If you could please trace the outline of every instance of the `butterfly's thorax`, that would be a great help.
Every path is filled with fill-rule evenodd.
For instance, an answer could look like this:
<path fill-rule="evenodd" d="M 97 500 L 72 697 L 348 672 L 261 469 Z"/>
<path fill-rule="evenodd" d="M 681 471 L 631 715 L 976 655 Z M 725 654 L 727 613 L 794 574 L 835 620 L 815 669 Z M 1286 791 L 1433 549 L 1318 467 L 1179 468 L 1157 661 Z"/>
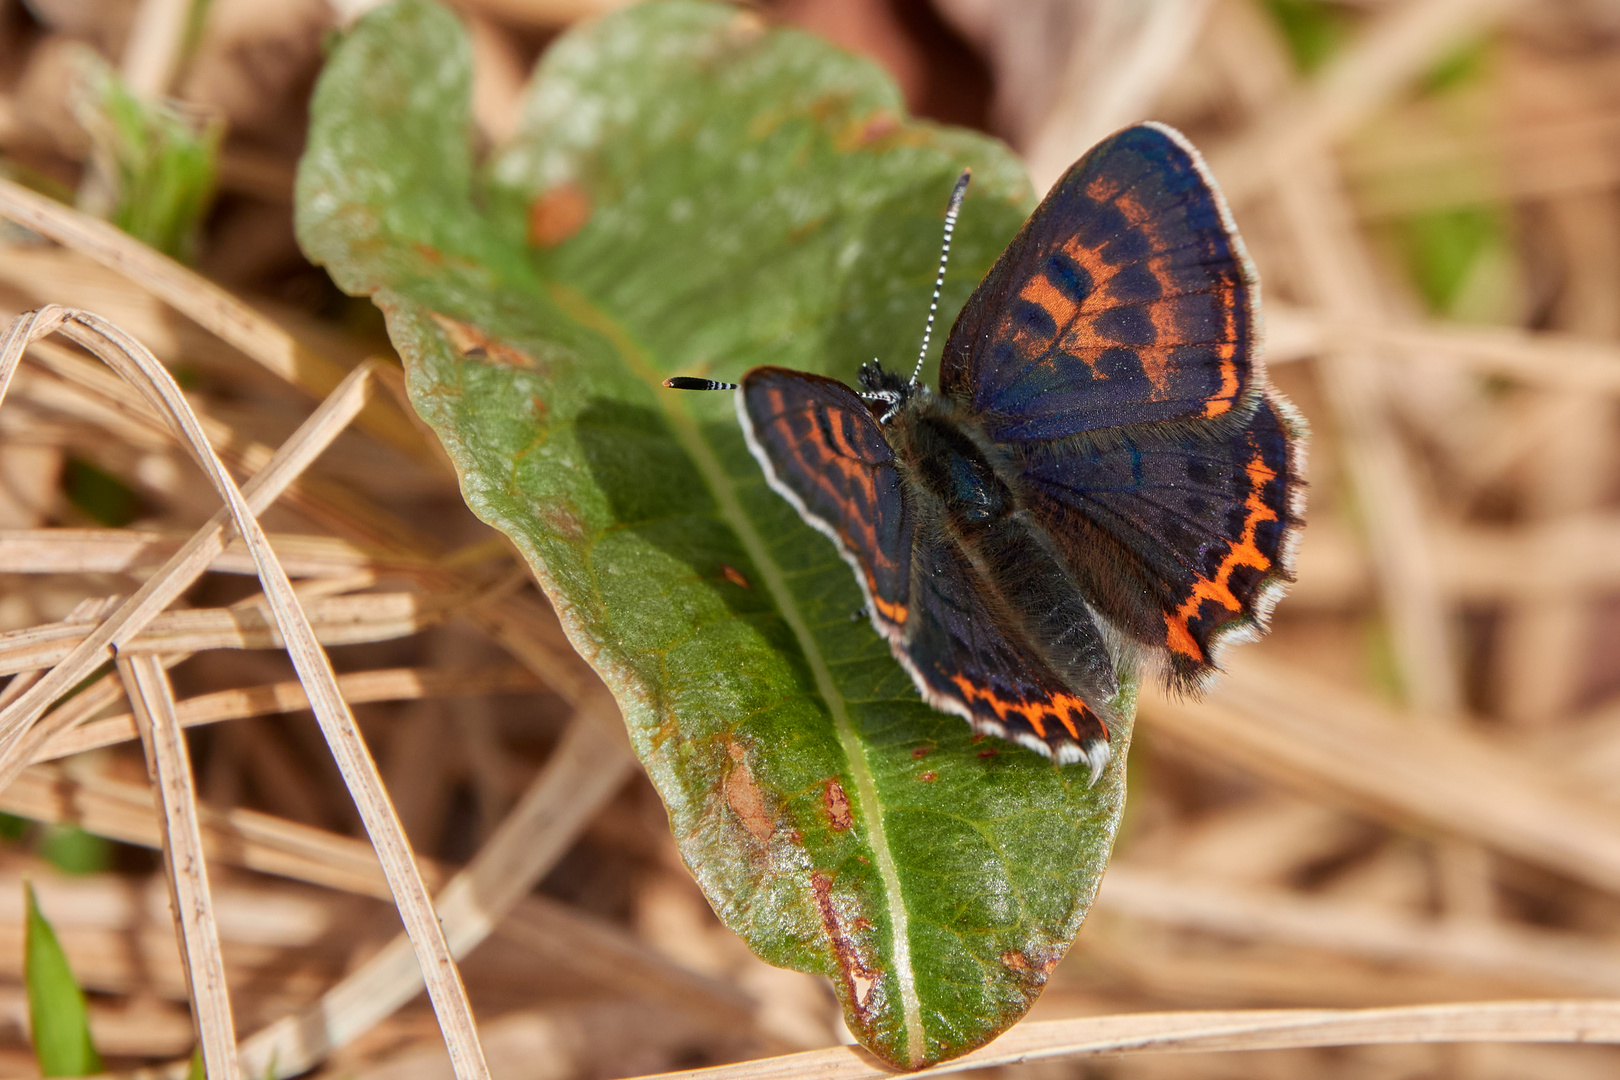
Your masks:
<path fill-rule="evenodd" d="M 968 534 L 981 532 L 1017 509 L 1013 491 L 994 464 L 993 451 L 974 438 L 970 420 L 958 414 L 952 403 L 923 389 L 915 393 L 884 430 L 909 479 L 937 500 L 942 512 L 956 531 Z"/>

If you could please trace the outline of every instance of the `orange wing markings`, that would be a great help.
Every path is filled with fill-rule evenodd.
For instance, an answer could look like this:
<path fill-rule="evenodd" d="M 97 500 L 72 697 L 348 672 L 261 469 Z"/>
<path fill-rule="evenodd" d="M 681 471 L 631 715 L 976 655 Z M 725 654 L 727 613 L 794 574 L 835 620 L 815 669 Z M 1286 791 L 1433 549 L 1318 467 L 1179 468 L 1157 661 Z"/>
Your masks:
<path fill-rule="evenodd" d="M 1237 372 L 1238 308 L 1241 299 L 1236 288 L 1229 286 L 1219 291 L 1223 319 L 1223 343 L 1218 349 L 1222 382 L 1221 391 L 1206 404 L 1204 417 L 1213 418 L 1222 415 L 1230 409 L 1239 389 Z"/>
<path fill-rule="evenodd" d="M 1238 383 L 1236 359 L 1237 346 L 1229 344 L 1222 344 L 1216 348 L 1220 363 L 1221 389 L 1207 401 L 1203 415 L 1207 418 L 1214 418 L 1223 415 L 1230 410 L 1238 391 Z"/>
<path fill-rule="evenodd" d="M 889 601 L 878 594 L 876 581 L 871 573 L 867 571 L 865 575 L 868 585 L 868 591 L 872 602 L 880 614 L 897 625 L 904 625 L 908 616 L 908 609 L 906 605 Z"/>
<path fill-rule="evenodd" d="M 863 461 L 865 460 L 849 441 L 846 418 L 842 413 L 831 417 L 827 427 L 831 432 L 836 445 L 832 447 L 835 453 L 844 458 Z"/>
<path fill-rule="evenodd" d="M 827 442 L 820 425 L 814 421 L 813 408 L 787 409 L 781 392 L 772 388 L 766 392 L 777 421 L 783 421 L 794 412 L 806 418 L 809 431 L 801 435 L 786 426 L 785 446 L 800 468 L 800 475 L 812 478 L 815 483 L 833 503 L 842 505 L 848 501 L 848 490 L 842 490 L 834 483 L 831 471 L 823 466 L 832 465 L 847 483 L 859 488 L 870 504 L 876 500 L 875 484 L 870 475 L 870 470 L 861 468 L 851 462 L 860 459 L 848 442 L 839 424 L 828 424 L 841 446 L 834 447 Z M 808 452 L 812 448 L 818 452 L 813 460 Z"/>
<path fill-rule="evenodd" d="M 1019 294 L 1020 298 L 1040 306 L 1051 318 L 1059 331 L 1066 327 L 1079 311 L 1079 306 L 1054 286 L 1044 273 L 1038 273 L 1027 281 Z"/>
<path fill-rule="evenodd" d="M 1158 211 L 1148 207 L 1132 192 L 1124 191 L 1114 201 L 1114 205 L 1126 218 L 1131 225 L 1146 236 L 1152 251 L 1163 252 L 1167 248 L 1162 231 L 1163 220 Z"/>
<path fill-rule="evenodd" d="M 1247 514 L 1241 539 L 1230 546 L 1213 578 L 1198 577 L 1187 600 L 1173 612 L 1166 613 L 1166 643 L 1168 648 L 1198 662 L 1205 662 L 1207 658 L 1191 633 L 1189 623 L 1196 617 L 1205 602 L 1215 601 L 1232 613 L 1242 611 L 1242 604 L 1230 589 L 1230 576 L 1241 565 L 1265 571 L 1273 566 L 1271 558 L 1259 550 L 1255 540 L 1256 530 L 1261 523 L 1278 520 L 1277 512 L 1263 502 L 1263 488 L 1278 475 L 1263 462 L 1257 450 L 1245 470 L 1252 486 L 1245 503 Z"/>
<path fill-rule="evenodd" d="M 1123 189 L 1115 178 L 1103 175 L 1097 175 L 1086 185 L 1085 193 L 1088 198 L 1100 203 L 1106 203 L 1116 198 Z"/>
<path fill-rule="evenodd" d="M 1009 701 L 988 688 L 975 684 L 964 675 L 958 674 L 950 678 L 968 705 L 985 704 L 1003 724 L 1013 715 L 1020 717 L 1033 729 L 1038 737 L 1046 740 L 1048 721 L 1055 721 L 1077 742 L 1082 738 L 1074 716 L 1090 716 L 1097 721 L 1106 739 L 1107 727 L 1079 697 L 1064 693 L 1053 695 L 1050 701 Z"/>
<path fill-rule="evenodd" d="M 1107 283 L 1121 267 L 1117 264 L 1105 260 L 1097 249 L 1083 244 L 1078 236 L 1072 236 L 1059 248 L 1087 273 L 1090 279 L 1091 290 L 1084 306 L 1089 308 L 1092 300 L 1097 297 Z"/>
<path fill-rule="evenodd" d="M 771 389 L 767 394 L 778 421 L 796 412 L 807 420 L 807 431 L 801 435 L 788 428 L 784 446 L 795 462 L 797 476 L 809 478 L 832 504 L 845 509 L 875 506 L 878 498 L 871 468 L 858 464 L 863 460 L 848 439 L 846 428 L 839 417 L 825 427 L 814 420 L 814 407 L 787 410 L 781 394 Z M 908 608 L 882 597 L 871 565 L 878 564 L 892 570 L 896 565 L 878 545 L 875 525 L 867 516 L 845 512 L 834 524 L 846 548 L 856 552 L 866 565 L 863 570 L 873 605 L 883 617 L 900 626 L 907 622 Z M 827 442 L 827 431 L 831 431 L 833 442 Z"/>
<path fill-rule="evenodd" d="M 1137 358 L 1152 387 L 1149 399 L 1154 402 L 1162 402 L 1170 399 L 1171 393 L 1169 382 L 1169 368 L 1167 355 L 1163 352 L 1146 350 L 1137 350 Z"/>
<path fill-rule="evenodd" d="M 1064 354 L 1080 360 L 1089 367 L 1093 379 L 1104 380 L 1109 378 L 1108 373 L 1100 368 L 1099 361 L 1106 350 L 1113 347 L 1113 343 L 1100 339 L 1090 327 L 1088 320 L 1079 319 L 1062 333 L 1057 347 Z M 1041 363 L 1050 366 L 1052 361 L 1046 360 Z"/>

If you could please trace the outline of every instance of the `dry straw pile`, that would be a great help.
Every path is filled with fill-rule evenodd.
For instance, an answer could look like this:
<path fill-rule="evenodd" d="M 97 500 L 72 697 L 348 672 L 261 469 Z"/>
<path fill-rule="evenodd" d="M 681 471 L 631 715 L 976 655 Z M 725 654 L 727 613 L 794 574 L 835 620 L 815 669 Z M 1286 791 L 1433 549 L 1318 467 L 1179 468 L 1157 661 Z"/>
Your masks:
<path fill-rule="evenodd" d="M 468 515 L 436 445 L 412 420 L 379 323 L 302 261 L 291 241 L 291 180 L 322 35 L 357 13 L 339 0 L 32 0 L 0 12 L 0 315 L 10 322 L 0 362 L 0 806 L 15 841 L 0 849 L 0 1072 L 32 1074 L 21 974 L 22 878 L 31 877 L 91 1000 L 92 1030 L 111 1067 L 181 1073 L 198 1033 L 213 1080 L 306 1072 L 372 1078 L 617 1076 L 730 1061 L 725 1077 L 878 1075 L 840 1036 L 832 995 L 815 980 L 765 967 L 717 924 L 674 854 L 660 807 L 631 759 L 615 709 L 507 545 Z M 1145 700 L 1125 830 L 1093 917 L 1028 1022 L 952 1069 L 988 1065 L 1009 1076 L 1593 1077 L 1614 1075 L 1620 1050 L 1536 1044 L 1620 1041 L 1620 515 L 1616 516 L 1615 397 L 1620 391 L 1620 16 L 1598 0 L 948 0 L 790 0 L 765 10 L 879 58 L 924 112 L 982 123 L 1016 144 L 1044 184 L 1100 135 L 1140 117 L 1175 122 L 1206 148 L 1263 274 L 1275 378 L 1314 422 L 1310 515 L 1299 578 L 1267 641 L 1235 652 L 1229 676 L 1206 701 Z M 98 48 L 141 96 L 172 95 L 225 122 L 218 198 L 189 269 L 37 190 L 94 188 L 94 152 L 75 115 L 73 43 Z M 463 0 L 476 45 L 481 134 L 502 136 L 527 67 L 547 39 L 596 0 Z"/>

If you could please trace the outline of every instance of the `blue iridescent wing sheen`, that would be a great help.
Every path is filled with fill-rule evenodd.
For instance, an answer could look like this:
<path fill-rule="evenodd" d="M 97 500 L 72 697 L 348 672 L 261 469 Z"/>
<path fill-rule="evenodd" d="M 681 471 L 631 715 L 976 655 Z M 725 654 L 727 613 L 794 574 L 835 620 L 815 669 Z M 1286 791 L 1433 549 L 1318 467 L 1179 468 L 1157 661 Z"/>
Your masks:
<path fill-rule="evenodd" d="M 864 402 L 844 384 L 822 376 L 775 367 L 759 367 L 744 375 L 738 397 L 738 410 L 745 434 L 771 485 L 791 503 L 809 523 L 832 538 L 857 573 L 875 624 L 891 641 L 902 635 L 907 622 L 911 575 L 914 522 L 892 450 Z"/>
<path fill-rule="evenodd" d="M 1022 496 L 1095 607 L 1132 638 L 1163 651 L 1172 683 L 1194 689 L 1214 672 L 1222 640 L 1248 638 L 1262 629 L 1291 572 L 1303 504 L 1303 425 L 1284 399 L 1264 395 L 1241 426 L 1137 428 L 1117 433 L 1116 438 L 1061 442 L 1030 449 L 1023 463 Z"/>
<path fill-rule="evenodd" d="M 997 442 L 1041 440 L 1136 424 L 1221 417 L 1253 397 L 1252 354 L 1257 342 L 1258 285 L 1224 203 L 1195 151 L 1180 134 L 1159 124 L 1140 124 L 1100 142 L 1066 173 L 982 281 L 954 324 L 942 358 L 941 390 L 977 416 Z"/>

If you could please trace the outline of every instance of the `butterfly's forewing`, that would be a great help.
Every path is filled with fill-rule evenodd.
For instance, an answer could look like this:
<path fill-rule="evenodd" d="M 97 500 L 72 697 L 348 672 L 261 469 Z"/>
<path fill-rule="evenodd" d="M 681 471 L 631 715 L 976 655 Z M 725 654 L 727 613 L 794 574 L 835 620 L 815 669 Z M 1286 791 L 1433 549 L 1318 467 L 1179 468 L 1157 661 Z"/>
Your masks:
<path fill-rule="evenodd" d="M 992 439 L 1010 448 L 1021 466 L 1023 496 L 1093 606 L 1131 637 L 1165 653 L 1173 682 L 1193 687 L 1213 671 L 1219 641 L 1261 627 L 1291 570 L 1292 549 L 1303 499 L 1304 424 L 1265 381 L 1257 319 L 1258 285 L 1224 203 L 1195 150 L 1173 130 L 1148 123 L 1126 129 L 1103 141 L 1070 169 L 997 262 L 954 325 L 943 360 L 942 389 L 975 416 Z"/>
<path fill-rule="evenodd" d="M 908 622 L 914 522 L 892 452 L 879 427 L 860 398 L 844 384 L 823 376 L 773 367 L 753 368 L 743 379 L 738 400 L 740 418 L 749 443 L 773 487 L 787 498 L 808 522 L 835 540 L 843 557 L 855 568 L 875 623 L 891 641 L 900 639 Z"/>
<path fill-rule="evenodd" d="M 941 389 L 978 414 L 996 441 L 1044 440 L 1118 426 L 1221 416 L 1240 406 L 1253 385 L 1251 364 L 1258 287 L 1222 200 L 1194 150 L 1177 132 L 1147 123 L 1126 129 L 1101 142 L 1076 163 L 1049 194 L 976 290 L 954 325 L 942 359 Z"/>
<path fill-rule="evenodd" d="M 1302 492 L 1299 423 L 1285 402 L 1262 396 L 1246 426 L 1203 435 L 1194 429 L 1137 429 L 1105 444 L 1065 445 L 1027 459 L 1023 475 L 1026 500 L 1092 602 L 1133 638 L 1164 650 L 1175 682 L 1192 687 L 1213 671 L 1219 640 L 1260 628 L 1290 574 Z"/>

